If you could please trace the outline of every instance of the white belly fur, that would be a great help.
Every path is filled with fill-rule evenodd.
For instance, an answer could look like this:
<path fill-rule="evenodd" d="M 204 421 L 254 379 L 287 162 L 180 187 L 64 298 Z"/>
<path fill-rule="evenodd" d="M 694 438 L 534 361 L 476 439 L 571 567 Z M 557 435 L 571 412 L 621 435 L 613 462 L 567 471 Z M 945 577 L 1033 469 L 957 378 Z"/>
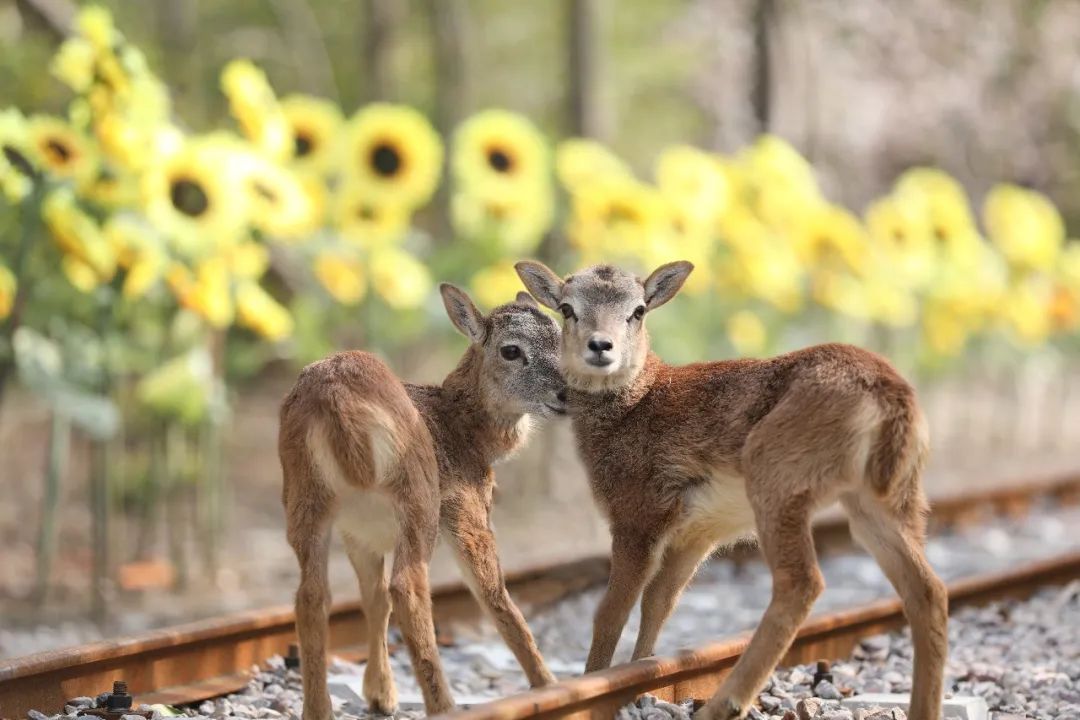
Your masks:
<path fill-rule="evenodd" d="M 745 491 L 745 481 L 739 476 L 715 472 L 709 481 L 689 491 L 684 499 L 683 515 L 671 534 L 669 542 L 670 546 L 699 545 L 715 546 L 730 543 L 752 534 L 755 528 L 755 519 Z"/>

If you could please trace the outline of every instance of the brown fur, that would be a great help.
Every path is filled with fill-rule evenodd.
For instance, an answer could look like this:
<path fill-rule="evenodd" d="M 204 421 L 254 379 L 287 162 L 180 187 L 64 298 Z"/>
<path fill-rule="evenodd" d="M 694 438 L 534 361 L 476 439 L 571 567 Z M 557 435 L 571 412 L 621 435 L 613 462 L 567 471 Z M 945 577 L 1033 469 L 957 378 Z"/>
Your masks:
<path fill-rule="evenodd" d="M 946 595 L 922 553 L 927 505 L 919 481 L 927 450 L 926 428 L 913 389 L 881 356 L 839 344 L 822 345 L 765 360 L 745 359 L 672 367 L 649 352 L 643 315 L 676 294 L 691 267 L 688 262 L 663 266 L 645 281 L 608 266 L 575 274 L 565 282 L 537 263 L 519 263 L 519 274 L 536 299 L 567 314 L 563 338 L 563 362 L 577 442 L 596 500 L 609 519 L 612 533 L 612 567 L 608 591 L 597 610 L 587 672 L 608 666 L 633 603 L 642 594 L 642 622 L 633 658 L 651 655 L 660 629 L 698 565 L 714 548 L 755 531 L 773 576 L 773 598 L 752 640 L 725 683 L 698 715 L 704 719 L 741 717 L 787 648 L 824 586 L 809 531 L 813 510 L 839 499 L 850 517 L 854 537 L 871 551 L 903 599 L 916 644 L 912 718 L 935 720 L 939 717 L 946 646 Z M 608 350 L 592 344 L 597 338 L 609 342 Z"/>
<path fill-rule="evenodd" d="M 288 537 L 300 564 L 301 580 L 296 599 L 297 631 L 301 643 L 305 719 L 326 720 L 333 716 L 326 686 L 327 558 L 331 525 L 338 524 L 358 579 L 368 625 L 370 655 L 364 678 L 364 696 L 374 710 L 390 714 L 398 704 L 387 653 L 386 634 L 391 605 L 405 639 L 429 714 L 448 711 L 453 703 L 436 649 L 427 568 L 439 528 L 458 558 L 468 584 L 505 639 L 535 687 L 553 681 L 522 616 L 505 589 L 489 519 L 494 478 L 491 466 L 524 443 L 529 412 L 558 411 L 563 386 L 554 364 L 558 329 L 529 301 L 501 307 L 485 319 L 459 290 L 442 288 L 454 325 L 466 324 L 475 341 L 440 387 L 404 384 L 372 354 L 356 351 L 339 353 L 305 368 L 282 406 L 279 442 Z M 532 383 L 536 397 L 522 397 L 514 389 L 525 371 L 501 366 L 493 370 L 489 343 L 513 337 L 530 353 L 530 374 L 548 362 L 552 371 Z M 388 551 L 395 555 L 388 583 L 383 565 Z"/>

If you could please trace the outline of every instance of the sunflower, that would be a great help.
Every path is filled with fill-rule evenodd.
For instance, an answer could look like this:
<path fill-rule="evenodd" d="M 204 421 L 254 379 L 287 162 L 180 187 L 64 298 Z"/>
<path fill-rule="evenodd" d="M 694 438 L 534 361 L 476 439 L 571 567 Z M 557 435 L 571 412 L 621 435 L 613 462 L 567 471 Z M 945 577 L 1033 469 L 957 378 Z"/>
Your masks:
<path fill-rule="evenodd" d="M 238 286 L 236 297 L 236 319 L 239 324 L 252 330 L 265 339 L 276 341 L 283 339 L 291 334 L 294 326 L 292 318 L 288 311 L 254 281 L 245 281 Z"/>
<path fill-rule="evenodd" d="M 161 279 L 166 269 L 168 262 L 164 246 L 154 230 L 140 219 L 128 214 L 117 214 L 109 217 L 104 226 L 103 231 L 105 237 L 116 257 L 118 266 L 126 270 L 122 291 L 125 297 L 131 299 L 142 297 Z"/>
<path fill-rule="evenodd" d="M 96 173 L 97 161 L 90 140 L 62 119 L 56 117 L 39 115 L 29 119 L 28 126 L 29 147 L 37 162 L 47 173 L 61 179 L 84 182 Z"/>
<path fill-rule="evenodd" d="M 1043 278 L 1029 277 L 1010 288 L 1001 307 L 1001 317 L 1012 341 L 1022 347 L 1035 347 L 1045 342 L 1053 329 L 1053 318 L 1051 313 L 1053 302 L 1053 286 Z"/>
<path fill-rule="evenodd" d="M 370 262 L 371 277 L 373 289 L 391 308 L 399 310 L 416 308 L 421 305 L 431 286 L 432 280 L 426 267 L 410 254 L 398 248 L 391 247 L 376 251 L 371 257 Z"/>
<path fill-rule="evenodd" d="M 982 244 L 973 217 L 966 193 L 958 181 L 938 169 L 922 167 L 906 171 L 897 181 L 894 193 L 905 202 L 922 205 L 922 213 L 929 224 L 932 237 L 939 250 L 949 260 L 963 263 L 976 262 Z"/>
<path fill-rule="evenodd" d="M 745 183 L 746 199 L 759 218 L 773 227 L 788 229 L 799 225 L 808 212 L 819 206 L 823 201 L 812 167 L 791 145 L 776 136 L 763 135 L 740 154 L 738 160 L 739 172 Z"/>
<path fill-rule="evenodd" d="M 315 276 L 324 289 L 337 301 L 346 305 L 357 305 L 367 293 L 367 278 L 364 264 L 351 252 L 340 250 L 320 252 L 314 259 L 313 270 Z"/>
<path fill-rule="evenodd" d="M 0 263 L 0 320 L 7 318 L 10 314 L 13 308 L 17 290 L 17 280 L 9 268 Z"/>
<path fill-rule="evenodd" d="M 731 314 L 726 323 L 726 330 L 728 338 L 737 352 L 741 356 L 755 356 L 764 352 L 768 338 L 768 330 L 759 315 L 749 310 L 741 310 Z"/>
<path fill-rule="evenodd" d="M 348 122 L 345 140 L 345 172 L 351 183 L 358 185 L 371 200 L 381 205 L 391 204 L 411 210 L 424 204 L 431 198 L 438 184 L 442 165 L 443 149 L 439 136 L 425 117 L 410 107 L 375 102 L 363 108 Z"/>
<path fill-rule="evenodd" d="M 96 52 L 93 43 L 81 37 L 72 37 L 63 42 L 50 63 L 50 70 L 54 76 L 74 91 L 81 94 L 89 90 L 94 81 Z"/>
<path fill-rule="evenodd" d="M 231 112 L 238 122 L 245 136 L 269 157 L 282 161 L 292 156 L 294 146 L 292 133 L 284 112 L 277 99 L 263 71 L 247 60 L 234 60 L 227 65 L 221 74 L 221 86 L 229 100 Z"/>
<path fill-rule="evenodd" d="M 805 270 L 791 245 L 781 240 L 773 230 L 748 213 L 743 213 L 740 220 L 728 224 L 725 246 L 728 252 L 717 274 L 721 290 L 762 300 L 786 313 L 795 313 L 802 307 Z"/>
<path fill-rule="evenodd" d="M 180 305 L 202 317 L 213 327 L 221 329 L 228 326 L 234 318 L 234 307 L 230 289 L 230 281 L 226 262 L 220 258 L 210 258 L 200 262 L 194 273 L 182 263 L 174 263 L 167 269 L 165 279 Z"/>
<path fill-rule="evenodd" d="M 808 212 L 791 239 L 794 247 L 804 265 L 816 272 L 849 272 L 860 273 L 866 269 L 869 248 L 865 231 L 858 218 L 842 207 L 831 205 L 823 205 Z"/>
<path fill-rule="evenodd" d="M 107 281 L 115 274 L 117 261 L 116 254 L 95 220 L 80 209 L 73 194 L 65 188 L 56 190 L 49 194 L 42 204 L 42 216 L 54 241 L 66 256 L 71 257 L 96 274 L 99 281 Z"/>
<path fill-rule="evenodd" d="M 403 237 L 409 226 L 410 214 L 406 208 L 393 202 L 387 197 L 381 197 L 371 192 L 370 187 L 357 181 L 351 181 L 340 185 L 334 198 L 333 223 L 345 239 L 362 248 L 376 248 L 394 244 Z"/>
<path fill-rule="evenodd" d="M 674 209 L 677 217 L 684 223 L 700 226 L 703 231 L 712 225 L 716 219 L 726 212 L 731 198 L 731 189 L 722 167 L 709 155 L 692 147 L 680 145 L 671 147 L 663 151 L 658 159 L 656 171 L 657 187 Z"/>
<path fill-rule="evenodd" d="M 337 144 L 340 130 L 343 120 L 341 113 L 337 106 L 327 100 L 305 95 L 293 95 L 282 99 L 281 106 L 290 128 L 293 141 L 292 162 L 296 167 L 323 173 L 330 169 L 338 160 Z"/>
<path fill-rule="evenodd" d="M 98 5 L 87 5 L 80 8 L 75 19 L 75 26 L 81 36 L 90 42 L 97 51 L 111 51 L 121 38 L 115 27 L 111 13 L 103 7 Z"/>
<path fill-rule="evenodd" d="M 577 138 L 563 140 L 555 148 L 555 165 L 556 175 L 564 187 L 572 193 L 577 193 L 596 181 L 614 176 L 628 178 L 633 176 L 631 170 L 622 160 L 603 145 L 593 140 Z"/>
<path fill-rule="evenodd" d="M 477 240 L 489 240 L 495 243 L 500 252 L 519 254 L 534 251 L 550 227 L 554 216 L 554 199 L 552 193 L 538 191 L 511 195 L 459 192 L 454 195 L 451 202 L 451 217 L 455 230 L 459 236 Z"/>
<path fill-rule="evenodd" d="M 16 203 L 25 198 L 31 191 L 36 172 L 31 160 L 25 120 L 19 111 L 13 107 L 0 111 L 0 190 L 9 202 Z"/>
<path fill-rule="evenodd" d="M 569 230 L 571 242 L 589 258 L 597 259 L 607 256 L 639 258 L 646 255 L 652 245 L 665 239 L 669 229 L 665 202 L 656 189 L 631 178 L 609 177 L 586 188 L 572 197 L 572 214 Z"/>
<path fill-rule="evenodd" d="M 237 154 L 237 168 L 245 187 L 249 192 L 253 225 L 272 237 L 294 239 L 314 231 L 319 220 L 316 216 L 316 209 L 307 190 L 295 174 L 264 157 L 250 152 Z"/>
<path fill-rule="evenodd" d="M 468 191 L 477 192 L 478 186 L 486 193 L 498 193 L 500 188 L 505 188 L 505 192 L 528 192 L 539 186 L 550 184 L 550 160 L 548 148 L 542 134 L 527 118 L 504 110 L 487 110 L 471 117 L 460 125 L 454 136 L 453 172 L 456 182 Z"/>
<path fill-rule="evenodd" d="M 474 295 L 482 307 L 493 308 L 510 301 L 521 288 L 521 282 L 512 261 L 500 261 L 481 270 L 474 274 L 468 283 Z"/>
<path fill-rule="evenodd" d="M 249 197 L 238 182 L 236 168 L 229 153 L 208 140 L 188 142 L 178 151 L 152 163 L 142 182 L 143 200 L 147 216 L 178 253 L 191 258 L 202 257 L 236 242 L 243 236 L 249 216 Z"/>
<path fill-rule="evenodd" d="M 77 191 L 81 197 L 104 209 L 114 210 L 136 206 L 139 201 L 139 186 L 136 178 L 132 174 L 115 171 L 103 163 L 94 176 L 80 186 Z"/>
<path fill-rule="evenodd" d="M 1065 240 L 1065 226 L 1060 214 L 1052 202 L 1042 194 L 1013 185 L 1002 184 L 994 187 L 986 197 L 983 207 L 983 221 L 991 240 L 1012 266 L 1025 270 L 1050 271 L 1055 265 Z"/>
<path fill-rule="evenodd" d="M 874 201 L 865 211 L 864 218 L 867 231 L 882 260 L 888 264 L 901 282 L 913 288 L 921 288 L 931 281 L 936 270 L 937 256 L 930 225 L 919 203 L 908 202 L 903 196 L 891 195 Z"/>
<path fill-rule="evenodd" d="M 221 257 L 225 260 L 230 276 L 246 280 L 256 280 L 262 277 L 268 268 L 270 263 L 269 251 L 264 244 L 250 240 L 246 240 L 223 250 Z"/>

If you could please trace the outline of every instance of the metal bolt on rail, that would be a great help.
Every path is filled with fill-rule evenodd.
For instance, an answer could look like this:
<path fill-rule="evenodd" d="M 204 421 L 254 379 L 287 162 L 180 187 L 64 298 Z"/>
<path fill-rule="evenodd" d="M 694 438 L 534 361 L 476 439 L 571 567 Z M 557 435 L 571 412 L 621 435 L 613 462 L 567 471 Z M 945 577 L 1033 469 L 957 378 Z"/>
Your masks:
<path fill-rule="evenodd" d="M 113 683 L 113 691 L 104 693 L 98 696 L 97 708 L 83 708 L 78 711 L 78 716 L 93 716 L 110 720 L 117 720 L 125 715 L 138 715 L 148 719 L 152 718 L 154 712 L 136 710 L 132 709 L 133 697 L 128 691 L 127 683 L 122 680 L 118 680 Z"/>

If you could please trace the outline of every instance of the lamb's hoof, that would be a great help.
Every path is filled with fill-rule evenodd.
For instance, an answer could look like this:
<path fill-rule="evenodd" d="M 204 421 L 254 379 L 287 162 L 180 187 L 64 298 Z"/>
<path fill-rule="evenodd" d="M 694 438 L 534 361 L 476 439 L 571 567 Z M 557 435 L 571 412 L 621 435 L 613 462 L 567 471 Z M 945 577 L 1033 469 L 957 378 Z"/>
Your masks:
<path fill-rule="evenodd" d="M 694 720 L 737 720 L 742 717 L 743 712 L 741 704 L 730 698 L 725 698 L 719 701 L 711 700 L 704 706 L 694 714 Z"/>
<path fill-rule="evenodd" d="M 398 708 L 398 702 L 396 689 L 393 685 L 370 692 L 365 692 L 365 699 L 371 712 L 377 714 L 389 716 L 394 715 Z"/>

